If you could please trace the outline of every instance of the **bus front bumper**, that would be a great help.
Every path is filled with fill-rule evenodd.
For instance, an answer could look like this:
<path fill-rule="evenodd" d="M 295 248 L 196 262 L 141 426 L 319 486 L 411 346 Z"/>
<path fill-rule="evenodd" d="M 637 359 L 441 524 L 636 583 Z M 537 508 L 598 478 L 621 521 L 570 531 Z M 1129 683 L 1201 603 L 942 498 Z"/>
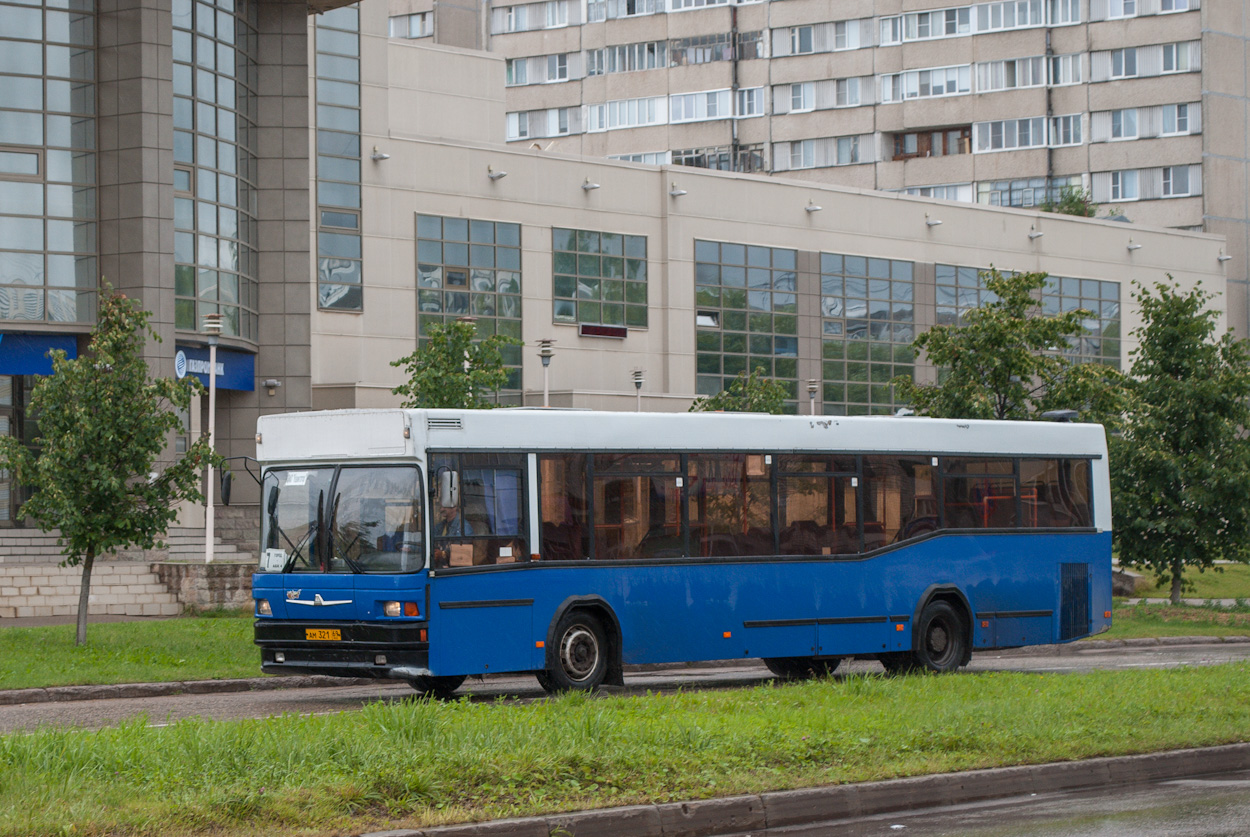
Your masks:
<path fill-rule="evenodd" d="M 262 671 L 268 674 L 295 674 L 378 679 L 409 679 L 430 674 L 428 667 L 428 643 L 418 639 L 428 623 L 335 623 L 258 619 L 254 624 L 254 641 L 262 651 Z M 327 630 L 337 631 L 337 640 L 307 639 Z"/>

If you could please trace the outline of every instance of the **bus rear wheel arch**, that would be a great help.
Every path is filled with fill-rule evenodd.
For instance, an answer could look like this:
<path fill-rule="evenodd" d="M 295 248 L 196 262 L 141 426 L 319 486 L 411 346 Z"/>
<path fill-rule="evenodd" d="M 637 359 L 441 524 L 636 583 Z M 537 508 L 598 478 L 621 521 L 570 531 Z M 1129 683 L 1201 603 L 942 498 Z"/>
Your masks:
<path fill-rule="evenodd" d="M 612 666 L 615 643 L 610 642 L 602 618 L 589 608 L 578 607 L 566 610 L 556 623 L 549 649 L 546 668 L 536 674 L 540 685 L 550 693 L 573 691 L 592 691 L 604 683 Z"/>
<path fill-rule="evenodd" d="M 961 599 L 947 595 L 935 595 L 926 602 L 916 617 L 912 651 L 883 654 L 878 657 L 887 673 L 896 674 L 915 672 L 945 673 L 955 671 L 970 660 L 972 639 L 970 617 Z"/>

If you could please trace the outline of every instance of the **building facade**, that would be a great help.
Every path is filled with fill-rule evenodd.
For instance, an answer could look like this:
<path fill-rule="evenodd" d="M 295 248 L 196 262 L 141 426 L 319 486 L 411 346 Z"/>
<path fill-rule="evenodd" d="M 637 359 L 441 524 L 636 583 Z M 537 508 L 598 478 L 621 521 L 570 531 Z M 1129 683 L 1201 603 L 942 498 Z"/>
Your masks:
<path fill-rule="evenodd" d="M 749 0 L 547 0 L 540 3 L 493 0 L 474 31 L 427 0 L 390 0 L 390 35 L 468 46 L 484 42 L 505 61 L 507 123 L 503 137 L 513 145 L 640 162 L 779 174 L 785 177 L 989 205 L 1029 207 L 1060 199 L 1066 187 L 1087 194 L 1101 215 L 1118 214 L 1145 225 L 1212 232 L 1226 238 L 1234 327 L 1246 335 L 1245 285 L 1248 232 L 1246 4 L 1187 0 L 1000 0 L 959 5 L 941 0 Z"/>

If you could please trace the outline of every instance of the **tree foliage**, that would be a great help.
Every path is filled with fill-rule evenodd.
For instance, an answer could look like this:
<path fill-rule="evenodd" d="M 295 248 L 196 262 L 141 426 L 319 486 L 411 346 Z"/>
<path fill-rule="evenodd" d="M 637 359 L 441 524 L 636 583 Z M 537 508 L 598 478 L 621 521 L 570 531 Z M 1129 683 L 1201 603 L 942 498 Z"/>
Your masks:
<path fill-rule="evenodd" d="M 53 375 L 37 379 L 29 406 L 38 421 L 37 456 L 12 437 L 0 437 L 0 465 L 15 472 L 16 480 L 33 488 L 31 498 L 22 506 L 22 514 L 33 518 L 44 529 L 58 528 L 66 566 L 83 566 L 77 622 L 77 644 L 85 644 L 91 572 L 95 557 L 128 547 L 153 548 L 177 515 L 176 503 L 200 499 L 200 470 L 210 458 L 217 461 L 205 437 L 195 442 L 178 461 L 159 462 L 170 435 L 182 429 L 177 410 L 187 410 L 198 380 L 150 379 L 142 351 L 146 337 L 159 338 L 147 325 L 151 314 L 105 284 L 100 291 L 99 315 L 86 354 L 70 360 L 63 351 L 52 350 Z"/>
<path fill-rule="evenodd" d="M 962 326 L 938 325 L 915 338 L 913 348 L 927 353 L 929 361 L 941 371 L 937 384 L 919 384 L 905 376 L 893 380 L 898 400 L 911 404 L 917 413 L 936 417 L 1027 420 L 1053 409 L 1075 409 L 1083 420 L 1116 423 L 1121 410 L 1122 375 L 1112 367 L 1096 364 L 1080 364 L 1060 352 L 1085 331 L 1081 321 L 1092 314 L 1081 309 L 1050 315 L 1041 313 L 1037 297 L 1047 281 L 1046 273 L 1025 273 L 1006 276 L 993 269 L 983 275 L 984 285 L 993 295 L 990 301 L 964 315 Z"/>
<path fill-rule="evenodd" d="M 764 377 L 763 368 L 757 367 L 749 373 L 741 372 L 728 387 L 714 395 L 697 398 L 690 407 L 690 412 L 710 412 L 714 411 L 767 413 L 776 415 L 783 413 L 787 394 L 785 384 Z"/>
<path fill-rule="evenodd" d="M 1048 199 L 1039 204 L 1038 208 L 1042 211 L 1081 217 L 1094 217 L 1098 208 L 1093 201 L 1091 192 L 1078 186 L 1069 185 L 1062 187 L 1057 200 Z"/>
<path fill-rule="evenodd" d="M 1170 284 L 1156 283 L 1152 290 L 1137 283 L 1136 296 L 1143 324 L 1133 332 L 1140 344 L 1132 353 L 1128 416 L 1122 438 L 1113 440 L 1112 475 L 1116 540 L 1122 562 L 1154 571 L 1160 584 L 1170 584 L 1171 601 L 1179 603 L 1187 566 L 1203 571 L 1219 559 L 1250 561 L 1250 503 L 1246 503 L 1246 488 L 1250 483 L 1250 445 L 1244 435 L 1250 424 L 1250 351 L 1229 333 L 1216 337 L 1218 312 L 1206 308 L 1213 295 L 1199 287 L 1185 292 Z"/>
<path fill-rule="evenodd" d="M 504 346 L 523 344 L 517 338 L 495 334 L 476 341 L 477 332 L 475 324 L 468 319 L 430 326 L 427 341 L 412 353 L 390 364 L 406 370 L 408 381 L 392 389 L 392 393 L 403 397 L 402 406 L 414 408 L 448 408 L 487 409 L 495 406 L 488 398 L 506 384 L 509 371 L 504 367 L 502 351 Z"/>

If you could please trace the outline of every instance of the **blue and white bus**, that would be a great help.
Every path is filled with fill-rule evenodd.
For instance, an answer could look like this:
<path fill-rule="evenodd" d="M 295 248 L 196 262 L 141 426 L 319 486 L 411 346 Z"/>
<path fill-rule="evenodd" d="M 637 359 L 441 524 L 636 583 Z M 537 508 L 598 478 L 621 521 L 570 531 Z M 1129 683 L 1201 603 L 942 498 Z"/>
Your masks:
<path fill-rule="evenodd" d="M 878 658 L 889 671 L 958 669 L 978 650 L 1070 641 L 1109 629 L 1111 613 L 1111 514 L 1106 439 L 1100 425 L 902 418 L 630 413 L 520 409 L 471 411 L 391 409 L 298 413 L 260 417 L 257 438 L 262 471 L 261 566 L 252 583 L 263 670 L 408 680 L 419 691 L 447 695 L 471 675 L 530 671 L 551 692 L 621 682 L 623 665 L 761 657 L 781 678 L 831 673 L 844 657 Z"/>

